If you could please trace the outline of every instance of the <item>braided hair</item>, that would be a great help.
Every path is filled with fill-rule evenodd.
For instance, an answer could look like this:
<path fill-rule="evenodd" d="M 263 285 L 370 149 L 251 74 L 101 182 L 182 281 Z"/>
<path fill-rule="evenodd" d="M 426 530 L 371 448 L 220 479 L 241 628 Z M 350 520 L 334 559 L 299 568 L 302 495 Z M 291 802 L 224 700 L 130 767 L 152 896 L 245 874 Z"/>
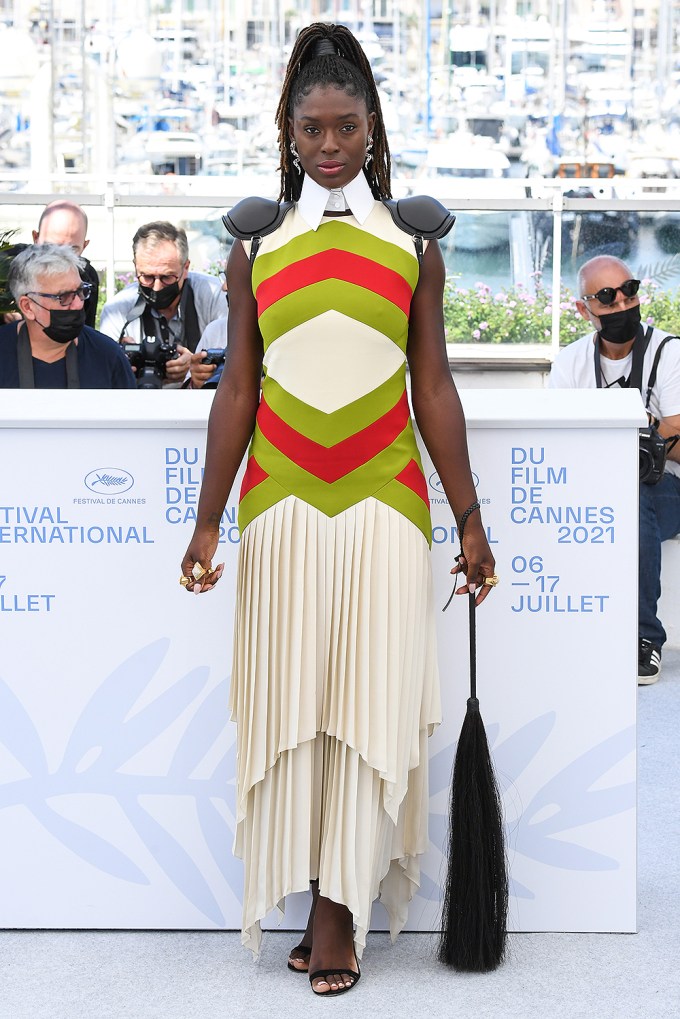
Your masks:
<path fill-rule="evenodd" d="M 350 96 L 364 99 L 368 113 L 375 113 L 375 123 L 372 132 L 373 146 L 371 163 L 363 169 L 375 199 L 391 197 L 390 156 L 377 88 L 368 59 L 354 35 L 344 26 L 316 22 L 301 30 L 294 45 L 287 67 L 276 115 L 280 160 L 281 185 L 279 199 L 296 201 L 301 193 L 303 173 L 294 167 L 291 155 L 288 122 L 297 104 L 316 87 L 335 87 Z"/>

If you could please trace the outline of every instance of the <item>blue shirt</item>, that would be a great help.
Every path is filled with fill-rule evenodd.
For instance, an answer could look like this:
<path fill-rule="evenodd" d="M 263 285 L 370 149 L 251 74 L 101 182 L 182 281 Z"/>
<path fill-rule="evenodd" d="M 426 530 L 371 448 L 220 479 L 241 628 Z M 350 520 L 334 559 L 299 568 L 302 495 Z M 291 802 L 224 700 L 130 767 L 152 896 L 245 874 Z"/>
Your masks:
<path fill-rule="evenodd" d="M 86 325 L 78 337 L 77 352 L 79 384 L 81 389 L 136 389 L 136 381 L 127 357 L 120 345 L 102 333 Z M 20 388 L 17 353 L 17 323 L 10 323 L 0 327 L 0 388 Z M 50 363 L 32 357 L 35 389 L 58 389 L 67 388 L 66 357 Z"/>

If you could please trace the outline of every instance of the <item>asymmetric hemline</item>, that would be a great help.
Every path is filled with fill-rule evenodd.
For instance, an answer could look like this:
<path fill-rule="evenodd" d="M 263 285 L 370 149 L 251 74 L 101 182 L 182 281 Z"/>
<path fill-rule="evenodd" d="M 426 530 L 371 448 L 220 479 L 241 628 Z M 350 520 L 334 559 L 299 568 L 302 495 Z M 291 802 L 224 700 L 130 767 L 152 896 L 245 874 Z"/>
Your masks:
<path fill-rule="evenodd" d="M 441 719 L 433 615 L 429 546 L 420 529 L 394 508 L 371 497 L 331 517 L 291 495 L 257 516 L 243 531 L 239 561 L 231 710 L 238 729 L 236 855 L 245 860 L 242 943 L 259 954 L 262 919 L 276 906 L 283 914 L 285 895 L 308 889 L 310 880 L 319 878 L 320 893 L 346 905 L 354 916 L 357 956 L 364 948 L 373 900 L 379 896 L 388 913 L 393 939 L 405 924 L 410 900 L 419 885 L 419 857 L 427 848 L 428 782 L 427 738 Z"/>

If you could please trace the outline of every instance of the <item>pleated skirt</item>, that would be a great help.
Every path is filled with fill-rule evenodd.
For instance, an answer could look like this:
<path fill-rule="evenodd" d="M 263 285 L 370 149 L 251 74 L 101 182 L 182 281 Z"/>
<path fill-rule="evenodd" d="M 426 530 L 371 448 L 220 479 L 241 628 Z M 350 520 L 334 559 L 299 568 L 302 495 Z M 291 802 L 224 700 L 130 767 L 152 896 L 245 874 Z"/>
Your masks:
<path fill-rule="evenodd" d="M 347 906 L 354 918 L 357 956 L 363 951 L 374 899 L 380 898 L 387 911 L 393 939 L 406 922 L 409 902 L 419 884 L 419 856 L 427 849 L 428 785 L 427 738 L 441 720 L 429 549 L 421 531 L 395 510 L 371 498 L 331 518 L 291 495 L 253 520 L 243 532 L 240 551 L 231 697 L 232 718 L 237 722 L 237 821 L 234 851 L 245 863 L 242 942 L 258 955 L 261 937 L 260 921 L 276 906 L 283 916 L 286 895 L 308 889 L 310 880 L 318 879 L 321 894 Z"/>

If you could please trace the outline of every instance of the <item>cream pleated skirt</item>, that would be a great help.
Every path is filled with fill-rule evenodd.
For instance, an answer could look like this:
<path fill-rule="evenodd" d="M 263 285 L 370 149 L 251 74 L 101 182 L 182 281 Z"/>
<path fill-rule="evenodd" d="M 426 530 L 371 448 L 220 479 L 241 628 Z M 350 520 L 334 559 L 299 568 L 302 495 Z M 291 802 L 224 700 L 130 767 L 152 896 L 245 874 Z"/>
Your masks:
<path fill-rule="evenodd" d="M 307 890 L 310 880 L 318 879 L 321 894 L 346 905 L 354 916 L 356 953 L 360 958 L 369 927 L 372 902 L 379 897 L 387 910 L 393 939 L 406 922 L 408 904 L 419 884 L 419 856 L 427 849 L 428 781 L 427 739 L 440 719 L 429 549 L 421 531 L 395 510 L 371 498 L 332 518 L 291 496 L 254 519 L 243 532 L 240 552 L 231 700 L 231 711 L 238 728 L 236 855 L 245 861 L 242 942 L 258 955 L 261 937 L 260 922 L 275 906 L 283 913 L 286 894 Z"/>

